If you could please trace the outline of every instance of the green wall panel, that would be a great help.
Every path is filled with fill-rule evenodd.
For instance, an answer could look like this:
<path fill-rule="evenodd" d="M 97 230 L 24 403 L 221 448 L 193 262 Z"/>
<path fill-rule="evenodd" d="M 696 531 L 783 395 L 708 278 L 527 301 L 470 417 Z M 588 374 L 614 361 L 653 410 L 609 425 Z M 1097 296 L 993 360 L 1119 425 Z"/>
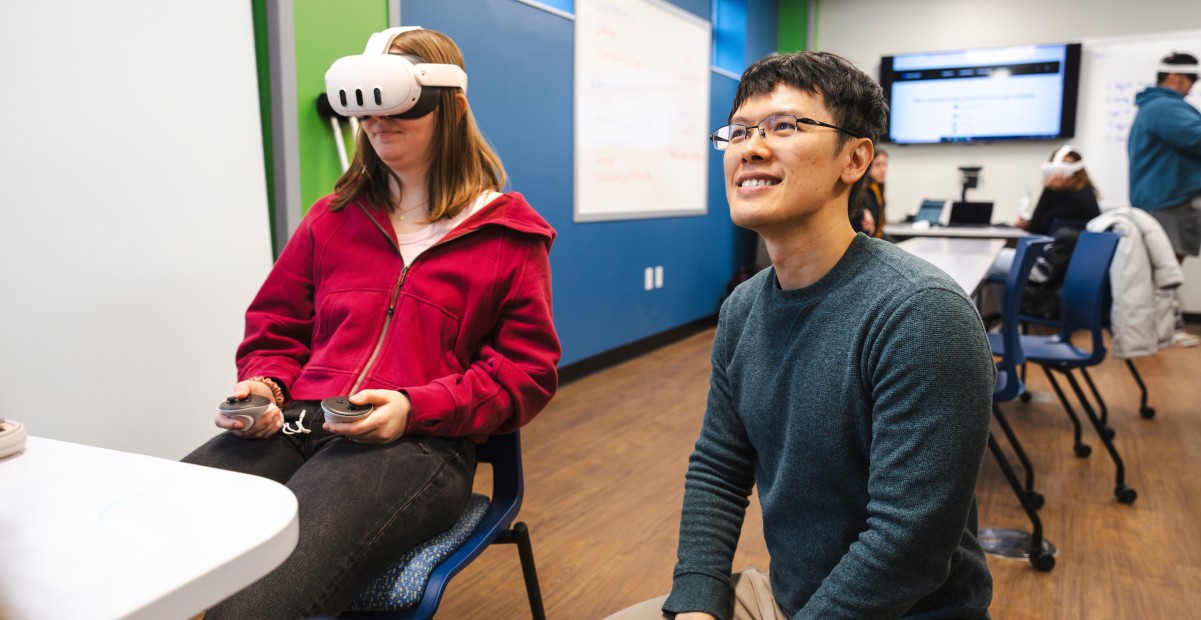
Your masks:
<path fill-rule="evenodd" d="M 329 192 L 342 172 L 330 123 L 316 113 L 316 98 L 324 95 L 324 74 L 334 60 L 343 56 L 361 53 L 370 35 L 388 27 L 387 0 L 295 0 L 294 9 L 300 176 L 301 209 L 306 212 L 312 203 Z M 349 157 L 353 155 L 353 139 L 347 123 L 342 122 L 343 134 Z"/>
<path fill-rule="evenodd" d="M 778 40 L 779 52 L 786 53 L 800 51 L 808 49 L 807 45 L 808 11 L 809 2 L 814 2 L 818 0 L 781 0 L 779 6 L 778 21 L 779 31 Z"/>

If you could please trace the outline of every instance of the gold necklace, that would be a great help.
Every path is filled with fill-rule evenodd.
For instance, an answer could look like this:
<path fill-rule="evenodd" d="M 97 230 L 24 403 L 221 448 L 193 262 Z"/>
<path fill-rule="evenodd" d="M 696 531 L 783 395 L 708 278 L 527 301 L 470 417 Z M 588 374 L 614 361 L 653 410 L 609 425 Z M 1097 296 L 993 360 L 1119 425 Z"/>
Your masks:
<path fill-rule="evenodd" d="M 423 204 L 416 205 L 407 209 L 397 209 L 401 215 L 397 219 L 398 222 L 404 222 L 407 216 L 407 212 L 415 210 L 419 208 L 424 207 L 428 205 L 428 203 L 421 203 Z"/>

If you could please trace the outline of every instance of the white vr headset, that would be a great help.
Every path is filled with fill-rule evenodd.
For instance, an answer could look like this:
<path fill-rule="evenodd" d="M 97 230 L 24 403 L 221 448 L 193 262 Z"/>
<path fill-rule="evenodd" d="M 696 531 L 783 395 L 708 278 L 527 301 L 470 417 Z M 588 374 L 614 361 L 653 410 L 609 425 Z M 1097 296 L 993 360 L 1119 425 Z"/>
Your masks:
<path fill-rule="evenodd" d="M 1082 159 L 1075 162 L 1065 162 L 1064 159 L 1074 148 L 1070 145 L 1064 145 L 1055 154 L 1050 162 L 1046 162 L 1042 164 L 1042 170 L 1044 179 L 1048 179 L 1053 176 L 1058 175 L 1070 176 L 1084 169 L 1084 163 Z"/>
<path fill-rule="evenodd" d="M 1174 64 L 1160 63 L 1157 68 L 1157 72 L 1162 73 L 1172 73 L 1196 76 L 1201 72 L 1201 64 L 1194 63 L 1192 64 Z"/>
<path fill-rule="evenodd" d="M 442 88 L 458 88 L 466 92 L 467 76 L 461 67 L 451 64 L 433 64 L 413 55 L 388 53 L 393 40 L 403 32 L 422 29 L 419 27 L 399 27 L 372 34 L 362 55 L 344 57 L 335 61 L 325 75 L 327 99 L 334 110 L 343 117 L 386 116 L 401 118 L 417 118 L 428 114 L 439 103 Z"/>

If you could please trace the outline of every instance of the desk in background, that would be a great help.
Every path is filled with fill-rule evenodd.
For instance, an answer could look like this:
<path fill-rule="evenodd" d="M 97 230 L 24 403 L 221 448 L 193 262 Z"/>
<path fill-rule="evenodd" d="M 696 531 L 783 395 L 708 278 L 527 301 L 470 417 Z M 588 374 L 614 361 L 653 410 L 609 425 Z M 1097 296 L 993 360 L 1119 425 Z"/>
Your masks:
<path fill-rule="evenodd" d="M 950 275 L 970 296 L 984 279 L 1006 242 L 1002 239 L 976 238 L 918 237 L 899 242 L 897 246 L 931 263 Z"/>
<path fill-rule="evenodd" d="M 1013 240 L 1028 234 L 1025 230 L 1010 226 L 939 226 L 926 228 L 916 227 L 911 223 L 886 224 L 884 230 L 886 235 L 899 239 L 922 237 L 1001 239 Z"/>
<path fill-rule="evenodd" d="M 79 618 L 183 619 L 192 617 L 259 579 L 284 561 L 294 548 L 298 537 L 297 499 L 286 487 L 268 479 L 155 458 L 30 436 L 24 451 L 0 460 L 0 616 L 8 620 Z"/>

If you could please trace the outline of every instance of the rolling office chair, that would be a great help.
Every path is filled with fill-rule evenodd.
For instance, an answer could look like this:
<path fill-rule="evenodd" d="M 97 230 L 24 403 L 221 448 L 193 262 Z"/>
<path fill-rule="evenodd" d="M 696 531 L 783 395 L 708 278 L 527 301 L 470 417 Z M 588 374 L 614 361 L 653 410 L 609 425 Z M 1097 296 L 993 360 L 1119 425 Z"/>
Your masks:
<path fill-rule="evenodd" d="M 380 620 L 412 620 L 432 618 L 438 609 L 444 590 L 451 578 L 492 544 L 512 543 L 517 545 L 532 616 L 535 620 L 546 620 L 528 530 L 524 522 L 513 523 L 521 507 L 524 488 L 519 433 L 492 436 L 477 448 L 477 461 L 491 464 L 493 471 L 493 490 L 491 499 L 478 494 L 473 494 L 464 513 L 451 529 L 409 551 L 377 578 L 339 618 L 370 618 Z"/>
<path fill-rule="evenodd" d="M 1145 419 L 1152 419 L 1156 414 L 1156 410 L 1148 405 L 1149 397 L 1148 389 L 1132 359 L 1123 359 L 1125 365 L 1140 390 L 1140 396 L 1139 415 Z M 1058 230 L 1073 230 L 1078 232 L 1084 230 L 1088 221 L 1084 220 L 1063 219 L 1057 218 L 1051 224 L 1048 234 L 1053 237 Z M 1023 325 L 1030 324 L 1046 325 L 1055 327 L 1059 327 L 1060 323 L 1058 319 L 1050 319 L 1036 315 L 1022 314 L 1020 320 Z M 1113 430 L 1108 425 L 1108 410 L 1098 395 L 1097 391 L 1090 378 L 1086 376 L 1086 383 L 1100 403 L 1100 418 L 1105 425 L 1107 432 L 1112 434 Z M 1107 295 L 1105 309 L 1103 313 L 1106 328 L 1109 328 L 1109 295 Z M 1030 393 L 1023 393 L 1020 398 L 1025 402 L 1030 402 Z M 1023 365 L 1023 380 L 1025 377 L 1025 369 Z"/>
<path fill-rule="evenodd" d="M 1016 367 L 1025 360 L 1018 327 L 1018 310 L 1029 273 L 1035 261 L 1052 239 L 1048 237 L 1033 236 L 1020 238 L 1017 242 L 1013 264 L 1005 281 L 1005 296 L 1002 308 L 1002 332 L 988 334 L 994 356 L 998 357 L 997 374 L 993 397 L 993 416 L 1025 470 L 1025 486 L 1021 483 L 992 433 L 988 437 L 989 449 L 1032 524 L 1032 531 L 1028 533 L 1018 530 L 998 528 L 982 528 L 977 539 L 984 550 L 995 555 L 1014 558 L 1027 558 L 1036 569 L 1042 572 L 1050 571 L 1054 567 L 1056 550 L 1053 544 L 1043 538 L 1042 523 L 1036 511 L 1044 504 L 1044 497 L 1035 491 L 1033 468 L 1025 452 L 997 403 L 1013 400 L 1025 391 Z"/>
<path fill-rule="evenodd" d="M 1082 232 L 1072 255 L 1062 287 L 1061 320 L 1058 333 L 1053 335 L 1020 335 L 1020 344 L 1027 361 L 1039 364 L 1073 424 L 1075 455 L 1086 458 L 1092 449 L 1082 441 L 1080 421 L 1055 377 L 1055 373 L 1063 374 L 1082 408 L 1100 438 L 1116 469 L 1114 494 L 1121 503 L 1133 503 L 1137 497 L 1136 491 L 1125 484 L 1124 464 L 1113 443 L 1114 432 L 1100 418 L 1073 373 L 1078 370 L 1091 389 L 1100 409 L 1104 410 L 1105 404 L 1086 369 L 1101 363 L 1106 354 L 1103 336 L 1103 304 L 1108 282 L 1108 271 L 1119 241 L 1119 235 L 1112 233 Z M 1077 331 L 1088 331 L 1091 336 L 1091 350 L 1081 349 L 1072 344 L 1071 338 Z"/>

